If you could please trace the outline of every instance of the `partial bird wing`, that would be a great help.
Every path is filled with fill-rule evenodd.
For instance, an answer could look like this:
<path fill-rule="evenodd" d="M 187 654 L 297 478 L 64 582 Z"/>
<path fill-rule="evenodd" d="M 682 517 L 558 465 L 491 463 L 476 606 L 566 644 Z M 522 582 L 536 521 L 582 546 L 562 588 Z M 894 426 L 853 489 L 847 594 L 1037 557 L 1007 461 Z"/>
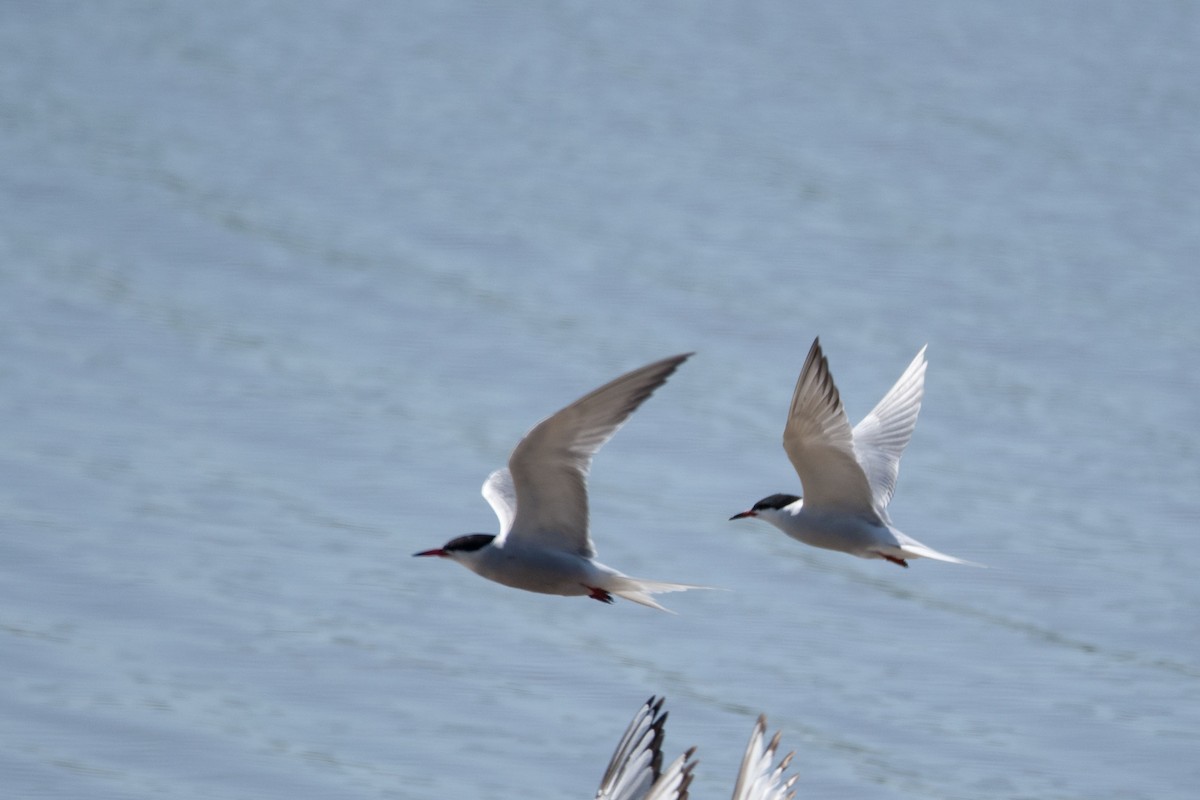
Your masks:
<path fill-rule="evenodd" d="M 662 711 L 663 699 L 652 696 L 636 713 L 619 742 L 607 767 L 596 795 L 596 800 L 644 800 L 652 787 L 661 775 L 662 755 L 661 750 L 667 713 Z"/>
<path fill-rule="evenodd" d="M 853 448 L 858 460 L 866 474 L 876 507 L 881 510 L 887 507 L 894 493 L 899 470 L 899 461 L 914 431 L 922 401 L 926 368 L 925 348 L 923 346 L 896 383 L 876 406 L 853 430 Z"/>
<path fill-rule="evenodd" d="M 783 446 L 802 482 L 804 506 L 808 509 L 866 514 L 873 513 L 872 491 L 867 476 L 856 458 L 852 431 L 818 339 L 814 340 L 797 381 L 783 436 Z"/>
<path fill-rule="evenodd" d="M 793 754 L 789 752 L 777 765 L 772 766 L 781 735 L 778 731 L 768 744 L 766 740 L 766 717 L 760 715 L 756 723 L 742 761 L 733 792 L 733 800 L 786 800 L 796 793 L 791 789 L 798 776 L 793 775 L 785 779 L 783 774 L 789 765 Z"/>
<path fill-rule="evenodd" d="M 500 536 L 506 535 L 511 528 L 516 514 L 517 504 L 516 492 L 511 473 L 508 468 L 502 468 L 491 473 L 481 488 L 482 494 L 497 515 L 500 523 Z"/>
<path fill-rule="evenodd" d="M 696 747 L 692 747 L 676 759 L 667 767 L 646 796 L 644 800 L 689 800 L 689 789 L 694 776 L 694 770 L 698 762 L 694 757 Z"/>
<path fill-rule="evenodd" d="M 505 540 L 564 550 L 591 558 L 596 554 L 588 533 L 588 506 L 586 482 L 593 456 L 615 433 L 632 413 L 689 357 L 690 353 L 661 360 L 628 373 L 593 391 L 539 423 L 524 437 L 511 454 L 508 465 L 516 495 L 516 513 L 507 534 L 498 537 L 495 544 L 501 547 Z"/>

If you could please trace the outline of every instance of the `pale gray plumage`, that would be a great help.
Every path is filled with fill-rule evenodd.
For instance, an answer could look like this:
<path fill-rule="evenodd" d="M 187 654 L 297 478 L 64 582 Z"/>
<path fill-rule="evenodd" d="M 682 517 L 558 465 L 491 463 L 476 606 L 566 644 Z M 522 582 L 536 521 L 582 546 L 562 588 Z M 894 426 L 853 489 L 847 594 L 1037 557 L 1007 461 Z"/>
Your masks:
<path fill-rule="evenodd" d="M 812 546 L 845 552 L 864 558 L 881 558 L 906 567 L 908 558 L 924 557 L 956 563 L 970 563 L 927 547 L 892 526 L 887 509 L 895 491 L 901 457 L 913 433 L 922 402 L 926 367 L 924 346 L 885 396 L 852 430 L 818 338 L 812 344 L 798 378 L 784 429 L 783 446 L 803 486 L 803 498 L 781 494 L 771 495 L 733 518 L 760 517 L 798 540 Z"/>
<path fill-rule="evenodd" d="M 860 512 L 873 506 L 872 491 L 862 467 L 855 457 L 853 434 L 825 358 L 816 339 L 811 347 L 795 387 L 783 436 L 783 446 L 801 480 L 806 505 L 811 509 Z"/>
<path fill-rule="evenodd" d="M 596 795 L 596 800 L 686 800 L 696 762 L 692 758 L 695 748 L 691 748 L 675 760 L 664 770 L 662 766 L 662 749 L 665 733 L 664 727 L 668 714 L 662 710 L 664 699 L 652 697 L 637 712 L 619 742 L 607 767 Z"/>
<path fill-rule="evenodd" d="M 694 756 L 696 748 L 692 747 L 665 768 L 661 768 L 667 712 L 662 711 L 664 699 L 651 697 L 638 711 L 624 733 L 606 769 L 595 800 L 687 800 L 697 762 Z M 796 794 L 791 790 L 798 777 L 784 775 L 794 754 L 789 753 L 776 763 L 776 756 L 781 736 L 778 731 L 769 741 L 766 737 L 766 717 L 759 716 L 744 753 L 735 782 L 732 800 L 787 800 Z"/>
<path fill-rule="evenodd" d="M 766 739 L 767 722 L 765 715 L 760 715 L 753 730 L 743 758 L 735 784 L 732 800 L 787 800 L 795 795 L 792 787 L 798 778 L 797 774 L 783 777 L 794 755 L 790 752 L 776 764 L 775 759 L 782 732 L 777 732 L 770 740 Z"/>
<path fill-rule="evenodd" d="M 502 469 L 492 475 L 484 485 L 484 495 L 492 504 L 503 526 L 495 546 L 518 539 L 524 544 L 533 544 L 565 550 L 587 558 L 595 557 L 595 550 L 589 535 L 587 478 L 594 455 L 619 429 L 633 412 L 676 370 L 689 354 L 664 359 L 628 373 L 602 386 L 540 422 L 526 434 L 509 457 L 507 487 Z M 511 516 L 511 523 L 505 529 L 506 516 Z M 496 498 L 504 498 L 498 506 Z"/>
<path fill-rule="evenodd" d="M 515 447 L 505 468 L 493 472 L 482 485 L 482 494 L 498 516 L 500 527 L 499 535 L 473 534 L 454 538 L 443 547 L 422 551 L 414 555 L 450 558 L 489 580 L 528 591 L 568 596 L 585 595 L 611 604 L 614 595 L 665 611 L 650 595 L 704 587 L 634 578 L 595 561 L 596 551 L 589 533 L 587 479 L 594 455 L 628 418 L 691 354 L 664 359 L 627 373 L 593 391 L 535 425 Z"/>
<path fill-rule="evenodd" d="M 696 748 L 692 747 L 686 751 L 667 766 L 643 800 L 688 800 L 690 787 L 694 776 L 694 770 L 698 762 L 693 758 Z"/>
<path fill-rule="evenodd" d="M 895 491 L 900 459 L 913 434 L 923 399 L 924 381 L 927 363 L 925 357 L 927 347 L 923 346 L 895 384 L 873 409 L 853 429 L 853 442 L 855 455 L 865 474 L 871 489 L 875 507 L 885 513 Z"/>

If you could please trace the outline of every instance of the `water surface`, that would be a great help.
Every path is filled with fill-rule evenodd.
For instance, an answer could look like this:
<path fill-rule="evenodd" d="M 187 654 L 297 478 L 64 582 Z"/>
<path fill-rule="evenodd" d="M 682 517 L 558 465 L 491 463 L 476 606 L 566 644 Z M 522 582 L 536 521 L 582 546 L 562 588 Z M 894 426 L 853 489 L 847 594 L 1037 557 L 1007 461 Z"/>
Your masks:
<path fill-rule="evenodd" d="M 1200 780 L 1200 589 L 1195 541 L 1200 444 L 1196 426 L 1200 220 L 1196 21 L 1187 4 L 656 4 L 367 3 L 334 7 L 258 2 L 190 4 L 8 4 L 0 23 L 0 623 L 0 773 L 11 797 L 589 797 L 626 721 L 651 692 L 669 697 L 668 750 L 701 747 L 695 797 L 726 796 L 754 716 L 765 711 L 798 754 L 799 796 L 863 798 L 1189 798 Z M 410 553 L 496 524 L 477 487 L 534 421 L 627 369 L 690 349 L 698 352 L 598 456 L 593 475 L 593 528 L 602 560 L 628 573 L 728 588 L 664 598 L 680 615 L 516 592 Z M 923 344 L 930 344 L 926 402 L 891 511 L 898 527 L 987 571 L 919 561 L 909 570 L 804 548 L 763 525 L 725 521 L 765 494 L 799 489 L 778 441 L 794 377 L 814 336 L 821 336 L 852 419 L 867 412 Z"/>

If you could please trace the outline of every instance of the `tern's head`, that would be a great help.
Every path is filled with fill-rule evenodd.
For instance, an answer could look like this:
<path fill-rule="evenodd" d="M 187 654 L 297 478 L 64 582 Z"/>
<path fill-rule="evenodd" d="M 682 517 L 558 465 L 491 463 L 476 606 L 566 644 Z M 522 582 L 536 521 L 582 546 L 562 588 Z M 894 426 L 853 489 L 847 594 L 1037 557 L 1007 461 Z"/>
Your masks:
<path fill-rule="evenodd" d="M 750 517 L 763 519 L 767 521 L 771 521 L 779 517 L 785 508 L 801 500 L 799 496 L 783 493 L 768 496 L 754 504 L 751 509 L 734 515 L 729 519 L 733 520 Z"/>
<path fill-rule="evenodd" d="M 496 536 L 489 534 L 468 534 L 452 539 L 440 548 L 436 548 L 415 553 L 414 556 L 435 556 L 460 561 L 470 561 L 492 543 Z"/>

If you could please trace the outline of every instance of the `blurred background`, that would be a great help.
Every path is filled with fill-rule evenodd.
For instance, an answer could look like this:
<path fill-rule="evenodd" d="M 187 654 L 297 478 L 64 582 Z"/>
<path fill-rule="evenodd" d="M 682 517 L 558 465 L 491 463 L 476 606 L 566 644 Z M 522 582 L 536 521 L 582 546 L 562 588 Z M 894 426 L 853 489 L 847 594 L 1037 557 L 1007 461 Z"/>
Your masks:
<path fill-rule="evenodd" d="M 1200 18 L 1191 3 L 801 2 L 216 2 L 6 3 L 0 11 L 0 776 L 11 798 L 590 798 L 623 727 L 648 694 L 667 695 L 669 755 L 700 746 L 695 798 L 727 796 L 755 716 L 764 711 L 796 754 L 801 798 L 1187 798 L 1200 782 L 1200 584 L 1197 409 L 1200 281 Z M 698 352 L 595 459 L 592 529 L 602 561 L 629 574 L 727 588 L 662 597 L 677 617 L 637 606 L 521 593 L 412 553 L 497 524 L 478 487 L 534 422 L 625 370 L 690 349 Z M 769 493 L 800 490 L 779 441 L 794 380 L 814 336 L 820 335 L 853 422 L 871 409 L 923 344 L 930 345 L 926 400 L 891 510 L 899 529 L 988 570 L 918 560 L 910 570 L 803 547 L 763 523 L 726 520 Z"/>

